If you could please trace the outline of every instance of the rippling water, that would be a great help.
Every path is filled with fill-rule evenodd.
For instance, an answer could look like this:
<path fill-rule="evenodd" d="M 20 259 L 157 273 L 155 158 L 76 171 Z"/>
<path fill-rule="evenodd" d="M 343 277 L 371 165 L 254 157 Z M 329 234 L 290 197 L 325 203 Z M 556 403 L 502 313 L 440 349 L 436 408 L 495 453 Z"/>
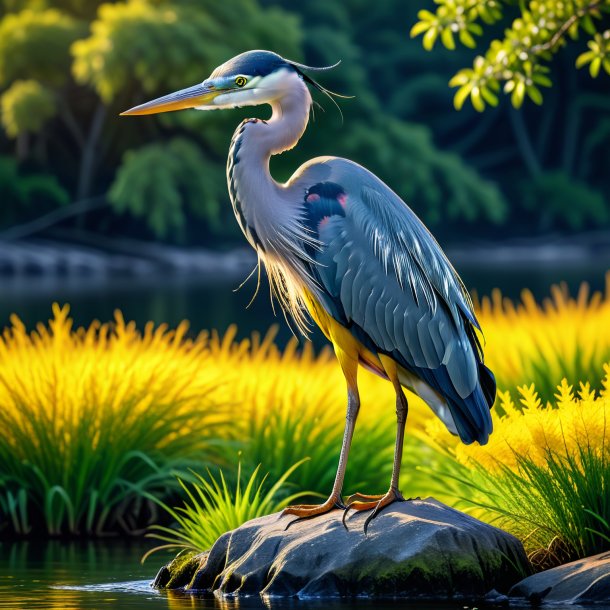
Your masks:
<path fill-rule="evenodd" d="M 143 567 L 139 559 L 151 545 L 141 541 L 129 543 L 114 540 L 83 543 L 54 541 L 48 542 L 30 542 L 0 543 L 0 609 L 95 609 L 116 608 L 128 610 L 165 608 L 170 609 L 194 608 L 202 610 L 304 610 L 308 609 L 351 610 L 390 610 L 394 609 L 433 610 L 464 610 L 464 604 L 408 604 L 397 601 L 374 602 L 367 600 L 338 601 L 334 602 L 288 600 L 263 602 L 257 597 L 237 601 L 198 596 L 179 592 L 157 592 L 150 585 L 157 569 L 167 558 L 160 555 L 149 559 Z"/>

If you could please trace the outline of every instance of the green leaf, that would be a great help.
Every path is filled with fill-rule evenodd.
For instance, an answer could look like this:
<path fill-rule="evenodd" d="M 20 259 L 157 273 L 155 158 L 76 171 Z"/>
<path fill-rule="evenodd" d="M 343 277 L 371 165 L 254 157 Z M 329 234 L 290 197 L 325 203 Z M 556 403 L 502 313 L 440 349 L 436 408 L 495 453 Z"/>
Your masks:
<path fill-rule="evenodd" d="M 441 40 L 443 44 L 446 48 L 450 50 L 454 50 L 456 46 L 453 34 L 450 28 L 444 28 L 441 32 Z"/>
<path fill-rule="evenodd" d="M 420 21 L 413 25 L 410 31 L 410 37 L 413 38 L 422 33 L 426 31 L 431 27 L 431 23 L 426 21 Z"/>
<path fill-rule="evenodd" d="M 475 109 L 479 112 L 483 112 L 485 108 L 485 104 L 482 98 L 480 88 L 477 86 L 473 86 L 470 95 L 472 104 Z"/>
<path fill-rule="evenodd" d="M 512 105 L 516 108 L 520 108 L 523 102 L 526 88 L 524 81 L 517 81 L 511 95 L 511 101 Z"/>
<path fill-rule="evenodd" d="M 498 96 L 493 93 L 487 86 L 481 86 L 481 94 L 486 102 L 495 108 L 499 102 Z"/>
<path fill-rule="evenodd" d="M 473 37 L 467 30 L 463 29 L 464 30 L 460 30 L 459 37 L 461 43 L 467 47 L 472 48 L 476 48 L 476 42 Z"/>
<path fill-rule="evenodd" d="M 431 27 L 424 35 L 422 40 L 422 44 L 425 50 L 429 51 L 433 48 L 438 35 L 438 31 L 435 27 Z"/>
<path fill-rule="evenodd" d="M 483 33 L 483 29 L 481 25 L 475 22 L 471 22 L 467 24 L 467 27 L 468 31 L 475 35 L 481 36 Z"/>
<path fill-rule="evenodd" d="M 590 75 L 595 79 L 598 75 L 601 67 L 601 58 L 599 57 L 595 57 L 591 62 L 591 63 L 589 67 Z"/>
<path fill-rule="evenodd" d="M 539 89 L 533 85 L 531 85 L 526 88 L 526 91 L 531 100 L 538 105 L 542 105 L 543 101 L 543 96 Z"/>
<path fill-rule="evenodd" d="M 246 0 L 232 0 L 231 12 L 222 2 L 208 4 L 203 11 L 197 2 L 158 2 L 135 0 L 102 4 L 97 16 L 91 25 L 91 35 L 75 42 L 71 48 L 74 59 L 72 70 L 77 82 L 91 86 L 106 103 L 133 89 L 135 84 L 147 93 L 183 88 L 185 84 L 198 82 L 216 66 L 235 54 L 237 48 L 253 48 L 257 40 L 265 40 L 267 45 L 283 55 L 293 57 L 299 54 L 301 34 L 297 19 L 294 15 L 274 9 L 263 9 L 259 3 Z"/>
<path fill-rule="evenodd" d="M 36 133 L 40 132 L 48 120 L 56 114 L 55 98 L 51 90 L 34 80 L 17 80 L 2 95 L 0 102 L 2 124 L 8 136 L 14 138 L 23 133 Z"/>
<path fill-rule="evenodd" d="M 129 212 L 137 217 L 142 217 L 158 236 L 167 236 L 173 232 L 179 236 L 185 222 L 185 211 L 188 207 L 213 225 L 218 222 L 221 201 L 224 197 L 224 180 L 215 171 L 205 171 L 209 163 L 195 144 L 185 139 L 175 138 L 168 143 L 160 144 L 151 144 L 140 149 L 127 153 L 109 192 L 109 200 L 118 212 Z"/>
<path fill-rule="evenodd" d="M 471 85 L 467 84 L 459 88 L 455 94 L 453 102 L 455 109 L 459 111 L 462 107 L 471 90 Z"/>
<path fill-rule="evenodd" d="M 436 15 L 428 10 L 423 9 L 418 11 L 417 16 L 420 20 L 425 21 L 430 21 L 428 22 L 436 21 Z"/>
<path fill-rule="evenodd" d="M 465 69 L 459 72 L 451 78 L 449 82 L 449 86 L 452 87 L 461 86 L 469 83 L 472 76 L 472 71 Z"/>
<path fill-rule="evenodd" d="M 592 36 L 596 33 L 596 29 L 595 24 L 592 19 L 590 15 L 586 14 L 581 20 L 581 25 L 585 32 Z"/>
<path fill-rule="evenodd" d="M 549 78 L 545 75 L 539 73 L 535 73 L 532 75 L 532 79 L 536 84 L 547 87 L 551 87 L 552 86 L 552 82 L 550 78 Z"/>
<path fill-rule="evenodd" d="M 575 64 L 577 68 L 581 68 L 588 63 L 589 63 L 596 57 L 596 53 L 592 51 L 588 51 L 579 55 L 576 60 Z"/>
<path fill-rule="evenodd" d="M 5 87 L 18 79 L 32 79 L 48 85 L 62 86 L 69 77 L 71 60 L 70 51 L 71 44 L 86 32 L 86 24 L 58 10 L 49 9 L 47 10 L 25 10 L 13 14 L 9 13 L 0 20 L 0 87 Z"/>

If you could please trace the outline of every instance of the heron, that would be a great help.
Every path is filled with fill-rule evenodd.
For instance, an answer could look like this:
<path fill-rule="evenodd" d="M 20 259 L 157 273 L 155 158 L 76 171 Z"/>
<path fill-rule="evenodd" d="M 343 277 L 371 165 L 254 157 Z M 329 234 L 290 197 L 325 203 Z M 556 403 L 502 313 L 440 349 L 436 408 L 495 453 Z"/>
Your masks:
<path fill-rule="evenodd" d="M 467 444 L 485 444 L 492 430 L 491 408 L 496 392 L 495 376 L 484 363 L 479 324 L 467 289 L 434 237 L 407 204 L 378 177 L 354 161 L 330 156 L 317 157 L 301 165 L 286 183 L 276 182 L 269 171 L 270 158 L 295 147 L 306 129 L 312 105 L 312 90 L 334 96 L 312 75 L 338 66 L 313 67 L 285 59 L 272 51 L 257 50 L 241 53 L 218 67 L 203 82 L 131 108 L 122 115 L 143 115 L 186 109 L 210 110 L 269 104 L 270 119 L 247 118 L 240 123 L 231 139 L 226 172 L 230 199 L 237 222 L 267 273 L 270 285 L 287 316 L 305 333 L 311 318 L 331 343 L 347 384 L 346 422 L 335 479 L 328 499 L 322 503 L 289 506 L 282 512 L 304 520 L 337 509 L 369 512 L 364 529 L 383 508 L 397 501 L 404 501 L 399 480 L 408 407 L 405 388 L 419 396 L 445 424 L 449 431 Z M 360 407 L 357 375 L 360 366 L 391 382 L 396 395 L 396 438 L 391 479 L 388 491 L 380 496 L 356 493 L 343 500 L 342 489 L 352 439 Z"/>

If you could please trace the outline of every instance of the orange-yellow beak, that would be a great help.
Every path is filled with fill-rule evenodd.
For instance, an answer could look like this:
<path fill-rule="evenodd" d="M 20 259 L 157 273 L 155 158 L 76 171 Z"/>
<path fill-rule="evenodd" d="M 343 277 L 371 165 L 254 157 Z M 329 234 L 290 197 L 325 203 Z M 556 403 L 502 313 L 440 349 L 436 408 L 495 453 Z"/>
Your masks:
<path fill-rule="evenodd" d="M 224 92 L 204 84 L 199 84 L 142 104 L 120 113 L 121 116 L 128 115 L 146 115 L 179 110 L 209 105 L 216 96 Z"/>

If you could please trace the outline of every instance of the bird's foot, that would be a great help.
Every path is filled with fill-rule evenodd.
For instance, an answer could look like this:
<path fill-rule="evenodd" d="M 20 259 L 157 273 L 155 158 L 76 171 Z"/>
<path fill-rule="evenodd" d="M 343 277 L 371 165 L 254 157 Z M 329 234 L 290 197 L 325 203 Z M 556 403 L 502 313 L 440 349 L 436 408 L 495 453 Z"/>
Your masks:
<path fill-rule="evenodd" d="M 353 503 L 357 501 L 365 502 L 374 501 L 378 501 L 382 499 L 385 494 L 372 495 L 357 492 L 347 497 L 345 501 L 346 507 L 348 507 Z"/>
<path fill-rule="evenodd" d="M 286 526 L 286 530 L 291 526 L 298 522 L 324 514 L 336 509 L 346 510 L 346 506 L 343 501 L 340 495 L 335 496 L 331 495 L 324 503 L 317 505 L 305 504 L 288 506 L 282 511 L 281 516 L 292 515 L 298 517 Z"/>
<path fill-rule="evenodd" d="M 387 506 L 397 501 L 401 502 L 406 500 L 398 489 L 392 487 L 384 496 L 366 496 L 362 494 L 355 494 L 348 499 L 346 508 L 343 514 L 342 521 L 343 525 L 347 530 L 346 518 L 349 511 L 353 510 L 357 512 L 372 510 L 373 512 L 367 518 L 364 524 L 364 532 L 367 533 L 368 527 L 372 520 Z"/>

